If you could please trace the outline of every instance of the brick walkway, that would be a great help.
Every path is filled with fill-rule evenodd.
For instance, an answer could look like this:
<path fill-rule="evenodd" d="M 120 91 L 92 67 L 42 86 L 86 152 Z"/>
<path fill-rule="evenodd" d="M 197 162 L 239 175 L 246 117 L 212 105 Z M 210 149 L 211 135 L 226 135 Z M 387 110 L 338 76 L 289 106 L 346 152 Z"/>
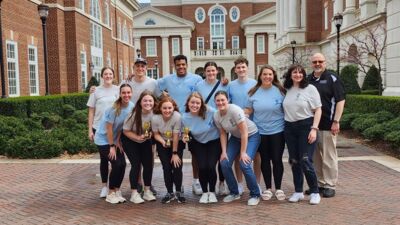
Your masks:
<path fill-rule="evenodd" d="M 157 163 L 155 168 L 153 182 L 159 192 L 157 201 L 138 205 L 131 203 L 112 205 L 99 198 L 100 180 L 98 176 L 98 163 L 58 163 L 34 161 L 12 161 L 0 160 L 0 169 L 1 173 L 0 184 L 0 224 L 153 224 L 400 224 L 400 173 L 377 162 L 374 158 L 382 158 L 382 154 L 349 140 L 341 139 L 339 143 L 339 152 L 341 156 L 340 167 L 340 179 L 336 198 L 324 199 L 316 206 L 309 205 L 307 200 L 300 203 L 278 202 L 277 200 L 263 201 L 256 207 L 248 207 L 246 203 L 248 195 L 247 191 L 239 202 L 227 203 L 219 203 L 211 205 L 203 205 L 198 203 L 199 197 L 191 194 L 191 167 L 187 162 L 184 166 L 184 182 L 185 192 L 188 202 L 184 204 L 173 203 L 166 205 L 160 204 L 160 197 L 165 194 L 161 168 Z M 286 162 L 282 188 L 289 196 L 293 191 L 292 177 L 289 166 Z M 123 194 L 126 198 L 130 197 L 128 177 L 129 166 L 122 186 Z M 400 161 L 391 159 L 394 166 L 400 168 Z M 359 156 L 375 156 L 364 160 Z"/>

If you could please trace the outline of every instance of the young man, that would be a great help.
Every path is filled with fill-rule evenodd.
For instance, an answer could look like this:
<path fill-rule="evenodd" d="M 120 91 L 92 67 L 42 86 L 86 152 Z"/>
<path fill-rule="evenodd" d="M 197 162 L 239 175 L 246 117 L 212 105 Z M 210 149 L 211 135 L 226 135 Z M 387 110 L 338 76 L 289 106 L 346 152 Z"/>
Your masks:
<path fill-rule="evenodd" d="M 246 107 L 248 99 L 248 93 L 251 88 L 255 86 L 257 82 L 255 79 L 249 78 L 248 73 L 248 61 L 245 57 L 240 57 L 234 61 L 235 69 L 235 73 L 237 74 L 238 78 L 231 82 L 228 86 L 228 93 L 230 102 L 238 106 L 243 109 Z M 242 194 L 243 192 L 243 174 L 240 169 L 239 159 L 235 159 L 235 171 L 238 183 L 239 193 Z M 254 170 L 258 184 L 260 183 L 261 171 L 261 161 L 259 153 L 257 151 L 254 161 Z"/>
<path fill-rule="evenodd" d="M 311 60 L 313 71 L 308 77 L 310 83 L 316 87 L 320 95 L 322 104 L 322 115 L 319 125 L 317 149 L 314 153 L 314 163 L 318 179 L 318 185 L 322 196 L 327 198 L 335 196 L 335 190 L 338 177 L 338 159 L 336 145 L 337 134 L 340 132 L 340 124 L 339 122 L 342 115 L 345 103 L 345 93 L 343 84 L 339 78 L 334 74 L 326 70 L 326 60 L 323 54 L 317 53 L 312 56 Z"/>
<path fill-rule="evenodd" d="M 164 77 L 158 80 L 158 86 L 160 91 L 164 91 L 168 92 L 169 96 L 173 98 L 176 102 L 178 106 L 181 113 L 185 112 L 185 103 L 189 95 L 195 90 L 196 84 L 202 80 L 201 76 L 187 72 L 187 57 L 183 55 L 178 55 L 174 57 L 174 62 L 176 73 L 164 76 Z M 196 195 L 201 195 L 202 191 L 201 186 L 199 181 L 197 161 L 193 154 L 192 157 L 193 181 L 192 187 L 193 191 Z"/>

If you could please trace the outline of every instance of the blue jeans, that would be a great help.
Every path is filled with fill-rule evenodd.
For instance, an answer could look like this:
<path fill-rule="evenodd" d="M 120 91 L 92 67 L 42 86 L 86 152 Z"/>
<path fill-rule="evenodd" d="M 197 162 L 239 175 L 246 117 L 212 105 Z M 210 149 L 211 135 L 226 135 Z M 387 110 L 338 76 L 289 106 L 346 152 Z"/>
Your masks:
<path fill-rule="evenodd" d="M 231 136 L 228 142 L 227 151 L 227 155 L 228 159 L 224 159 L 221 163 L 221 167 L 229 189 L 231 194 L 239 195 L 239 192 L 237 182 L 232 169 L 232 165 L 238 155 L 240 155 L 241 139 Z M 240 167 L 245 177 L 248 189 L 250 190 L 250 197 L 259 197 L 260 193 L 259 189 L 253 169 L 251 163 L 246 164 L 240 160 Z M 246 152 L 253 161 L 254 158 L 260 143 L 260 136 L 258 132 L 248 137 L 248 142 Z"/>
<path fill-rule="evenodd" d="M 308 136 L 310 132 L 313 121 L 312 117 L 300 121 L 292 122 L 285 121 L 285 126 L 284 131 L 286 143 L 288 148 L 289 156 L 289 162 L 291 166 L 293 175 L 293 179 L 295 188 L 295 192 L 303 192 L 303 182 L 304 184 L 303 172 L 310 189 L 310 193 L 319 193 L 318 189 L 318 185 L 316 173 L 312 161 L 312 155 L 315 150 L 316 146 L 316 141 L 310 144 L 308 142 Z"/>

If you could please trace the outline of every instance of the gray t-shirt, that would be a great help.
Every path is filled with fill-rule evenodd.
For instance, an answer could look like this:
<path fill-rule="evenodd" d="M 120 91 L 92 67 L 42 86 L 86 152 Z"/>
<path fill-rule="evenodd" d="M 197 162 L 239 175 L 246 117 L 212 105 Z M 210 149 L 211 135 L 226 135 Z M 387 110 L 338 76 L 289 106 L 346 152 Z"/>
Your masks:
<path fill-rule="evenodd" d="M 136 133 L 136 126 L 134 123 L 134 114 L 130 113 L 127 117 L 124 122 L 123 129 L 126 130 L 132 131 Z M 151 124 L 151 121 L 153 114 L 151 111 L 150 113 L 144 114 L 142 112 L 142 118 L 141 116 L 142 122 L 142 126 L 144 129 L 144 124 L 147 123 Z"/>
<path fill-rule="evenodd" d="M 167 121 L 164 121 L 161 114 L 159 114 L 153 115 L 151 122 L 153 132 L 154 131 L 155 131 L 159 132 L 163 139 L 165 140 L 169 139 L 172 140 L 172 133 L 180 133 L 181 127 L 181 114 L 175 111 L 171 118 Z M 167 131 L 171 136 L 167 138 L 166 135 Z"/>
<path fill-rule="evenodd" d="M 321 102 L 319 93 L 315 86 L 309 85 L 303 89 L 302 88 L 294 87 L 290 88 L 287 92 L 285 98 L 283 102 L 284 114 L 285 121 L 294 122 L 306 119 L 314 116 L 314 110 L 322 105 Z"/>
<path fill-rule="evenodd" d="M 114 85 L 110 86 L 112 87 L 107 88 L 103 86 L 101 86 L 97 87 L 95 91 L 91 94 L 87 103 L 87 106 L 95 109 L 94 119 L 93 122 L 92 127 L 97 130 L 99 126 L 99 123 L 104 113 L 108 108 L 112 107 L 113 103 L 118 99 L 119 95 L 119 87 Z"/>
<path fill-rule="evenodd" d="M 132 87 L 133 93 L 132 91 L 131 101 L 136 104 L 142 92 L 146 90 L 153 92 L 154 95 L 158 96 L 159 93 L 158 88 L 157 82 L 156 80 L 152 78 L 146 77 L 144 81 L 142 82 L 137 82 L 133 79 L 128 81 L 124 81 L 121 83 L 126 83 L 126 82 Z"/>
<path fill-rule="evenodd" d="M 218 128 L 222 128 L 228 133 L 229 133 L 235 137 L 240 138 L 241 136 L 240 130 L 237 126 L 239 123 L 245 121 L 246 124 L 248 129 L 248 136 L 250 136 L 258 132 L 257 126 L 250 120 L 245 116 L 243 109 L 242 109 L 238 106 L 233 104 L 229 104 L 227 112 L 223 117 L 218 110 L 214 115 L 214 121 L 216 125 Z"/>

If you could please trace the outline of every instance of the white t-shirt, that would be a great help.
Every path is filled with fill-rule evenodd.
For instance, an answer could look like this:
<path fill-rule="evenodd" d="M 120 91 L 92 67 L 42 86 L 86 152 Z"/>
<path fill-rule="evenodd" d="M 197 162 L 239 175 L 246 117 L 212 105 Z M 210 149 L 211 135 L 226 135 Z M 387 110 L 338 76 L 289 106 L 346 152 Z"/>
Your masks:
<path fill-rule="evenodd" d="M 319 93 L 315 86 L 309 85 L 303 89 L 297 87 L 293 87 L 288 90 L 284 99 L 283 104 L 285 121 L 294 122 L 306 119 L 314 116 L 314 110 L 322 106 Z"/>
<path fill-rule="evenodd" d="M 159 93 L 158 88 L 157 82 L 155 79 L 147 77 L 144 78 L 146 79 L 142 82 L 137 82 L 133 79 L 128 81 L 127 82 L 132 88 L 133 91 L 132 92 L 131 101 L 135 104 L 136 104 L 142 92 L 146 90 L 151 91 L 154 95 L 158 96 Z M 127 83 L 124 80 L 122 83 Z"/>
<path fill-rule="evenodd" d="M 172 116 L 168 121 L 164 121 L 161 114 L 159 114 L 153 115 L 151 122 L 153 132 L 154 131 L 155 131 L 159 132 L 163 139 L 165 140 L 169 139 L 172 140 L 172 133 L 180 133 L 181 127 L 181 114 L 175 111 L 174 112 Z M 171 136 L 167 138 L 166 133 L 167 131 L 170 132 Z"/>
<path fill-rule="evenodd" d="M 245 116 L 243 109 L 242 109 L 238 106 L 233 104 L 229 104 L 227 112 L 224 116 L 221 116 L 220 112 L 218 110 L 214 115 L 214 121 L 216 125 L 218 128 L 222 128 L 228 133 L 229 133 L 235 137 L 240 138 L 241 136 L 240 129 L 236 126 L 241 122 L 245 122 L 248 128 L 248 136 L 250 136 L 258 132 L 257 126 L 250 120 Z"/>
<path fill-rule="evenodd" d="M 91 94 L 87 103 L 87 106 L 95 109 L 94 119 L 93 122 L 92 127 L 97 130 L 99 126 L 99 123 L 104 113 L 108 108 L 112 107 L 113 103 L 118 99 L 119 95 L 119 87 L 115 85 L 110 86 L 112 87 L 107 88 L 103 86 L 101 86 L 97 87 L 95 91 Z"/>

